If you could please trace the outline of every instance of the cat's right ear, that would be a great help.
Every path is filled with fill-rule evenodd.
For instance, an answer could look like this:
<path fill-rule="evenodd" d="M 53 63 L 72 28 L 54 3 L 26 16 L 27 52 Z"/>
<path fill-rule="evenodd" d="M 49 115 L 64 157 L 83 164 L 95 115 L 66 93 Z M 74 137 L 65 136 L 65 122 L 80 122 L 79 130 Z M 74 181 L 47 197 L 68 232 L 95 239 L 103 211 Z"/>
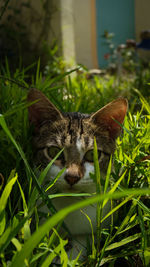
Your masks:
<path fill-rule="evenodd" d="M 43 122 L 48 121 L 54 121 L 62 119 L 63 117 L 61 113 L 49 100 L 42 92 L 36 89 L 30 89 L 30 90 L 27 97 L 27 101 L 31 104 L 28 108 L 29 118 L 30 123 L 34 125 L 35 129 L 38 129 Z"/>
<path fill-rule="evenodd" d="M 123 123 L 128 107 L 128 103 L 126 99 L 124 98 L 119 98 L 109 103 L 95 113 L 91 116 L 90 120 L 96 124 L 101 131 L 107 131 L 112 139 L 116 139 L 119 135 L 121 131 L 122 127 L 121 126 Z"/>

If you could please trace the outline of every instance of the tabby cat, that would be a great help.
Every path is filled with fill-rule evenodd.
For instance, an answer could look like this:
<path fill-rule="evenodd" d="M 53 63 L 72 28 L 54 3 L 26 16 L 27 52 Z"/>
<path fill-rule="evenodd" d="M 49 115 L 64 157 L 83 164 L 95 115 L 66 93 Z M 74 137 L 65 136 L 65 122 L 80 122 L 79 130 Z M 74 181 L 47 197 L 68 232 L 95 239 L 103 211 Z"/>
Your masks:
<path fill-rule="evenodd" d="M 55 188 L 57 192 L 84 193 L 95 193 L 95 183 L 90 177 L 90 173 L 94 173 L 93 154 L 93 150 L 94 136 L 96 139 L 98 150 L 100 168 L 102 177 L 105 177 L 110 157 L 113 153 L 115 149 L 115 139 L 119 136 L 121 129 L 120 124 L 122 124 L 127 110 L 127 100 L 123 98 L 119 98 L 103 107 L 95 113 L 90 115 L 77 112 L 62 113 L 53 105 L 43 93 L 35 89 L 30 89 L 28 96 L 28 102 L 35 102 L 29 106 L 29 122 L 34 125 L 33 141 L 35 152 L 35 156 L 34 158 L 36 166 L 40 166 L 42 169 L 46 167 L 49 162 L 53 159 L 62 148 L 65 148 L 59 157 L 52 166 L 47 176 L 47 179 L 54 179 L 58 173 L 62 168 L 66 167 L 65 171 L 55 184 Z M 84 241 L 86 236 L 91 234 L 91 227 L 85 215 L 79 211 L 76 211 L 68 216 L 65 221 L 66 224 L 72 235 L 78 240 L 85 245 Z M 76 197 L 56 198 L 53 202 L 57 210 L 77 202 L 82 198 Z M 96 232 L 96 214 L 95 205 L 84 208 L 84 212 L 91 218 L 94 229 Z M 74 248 L 78 253 L 80 248 L 79 243 L 75 243 Z M 108 204 L 103 213 L 106 214 L 110 208 Z M 106 227 L 109 221 L 103 224 Z M 73 256 L 78 254 L 73 252 Z"/>

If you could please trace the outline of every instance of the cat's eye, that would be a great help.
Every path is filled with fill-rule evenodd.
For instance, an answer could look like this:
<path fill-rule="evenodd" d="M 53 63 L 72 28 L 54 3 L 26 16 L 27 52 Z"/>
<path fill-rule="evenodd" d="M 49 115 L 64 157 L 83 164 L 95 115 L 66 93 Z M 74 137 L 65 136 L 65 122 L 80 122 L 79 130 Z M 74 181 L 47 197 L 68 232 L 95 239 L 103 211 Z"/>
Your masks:
<path fill-rule="evenodd" d="M 61 149 L 60 148 L 55 146 L 50 146 L 52 147 L 48 147 L 47 150 L 48 156 L 53 159 L 54 158 L 55 158 L 58 153 L 59 153 Z M 63 157 L 63 152 L 62 152 L 57 159 L 58 160 L 59 159 L 60 161 Z"/>
<path fill-rule="evenodd" d="M 89 162 L 93 162 L 94 158 L 94 151 L 93 150 L 89 150 L 89 152 L 88 150 L 84 156 L 84 160 Z M 99 159 L 101 155 L 101 151 L 99 150 L 98 150 L 98 157 Z"/>

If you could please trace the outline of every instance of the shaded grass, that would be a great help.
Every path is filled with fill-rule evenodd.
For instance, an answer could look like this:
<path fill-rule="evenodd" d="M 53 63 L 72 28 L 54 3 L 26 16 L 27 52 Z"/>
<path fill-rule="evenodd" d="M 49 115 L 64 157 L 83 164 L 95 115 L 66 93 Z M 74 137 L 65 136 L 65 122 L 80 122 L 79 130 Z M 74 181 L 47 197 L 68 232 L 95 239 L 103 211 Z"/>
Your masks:
<path fill-rule="evenodd" d="M 136 266 L 136 261 L 140 262 L 140 266 L 149 266 L 150 262 L 150 253 L 149 249 L 150 245 L 150 217 L 149 198 L 150 192 L 149 188 L 150 182 L 150 120 L 150 111 L 149 98 L 145 99 L 140 92 L 136 90 L 138 106 L 141 101 L 141 106 L 139 110 L 133 113 L 135 103 L 131 104 L 132 114 L 130 110 L 124 124 L 124 135 L 117 139 L 117 148 L 114 158 L 114 170 L 111 174 L 111 160 L 108 170 L 105 182 L 101 181 L 99 167 L 97 159 L 97 154 L 96 141 L 94 152 L 95 174 L 95 179 L 97 182 L 97 196 L 88 198 L 80 203 L 57 212 L 51 203 L 52 196 L 48 196 L 42 185 L 45 176 L 53 162 L 50 163 L 37 180 L 32 163 L 31 136 L 27 118 L 26 101 L 27 89 L 22 89 L 16 84 L 7 80 L 2 80 L 0 99 L 1 107 L 0 125 L 1 123 L 0 136 L 1 144 L 0 159 L 0 171 L 4 177 L 5 187 L 1 196 L 0 223 L 0 254 L 3 267 L 10 261 L 14 267 L 20 264 L 23 266 L 48 266 L 58 254 L 60 256 L 61 266 L 97 266 L 120 266 L 116 264 L 120 257 L 130 266 Z M 46 93 L 59 108 L 66 111 L 75 111 L 80 110 L 84 112 L 90 112 L 95 111 L 108 102 L 117 95 L 129 95 L 129 91 L 124 88 L 127 83 L 130 88 L 131 83 L 127 81 L 123 81 L 113 94 L 115 76 L 109 80 L 102 78 L 94 81 L 87 81 L 84 76 L 80 81 L 80 77 L 67 79 L 68 72 L 56 78 L 45 77 L 44 83 L 38 66 L 36 77 L 32 82 L 36 84 L 36 87 Z M 65 246 L 68 240 L 59 235 L 59 230 L 61 222 L 67 214 L 92 203 L 97 203 L 97 246 L 93 243 L 91 251 L 85 262 L 81 263 L 78 258 L 74 260 L 69 259 L 65 251 Z M 101 229 L 101 223 L 105 218 L 102 219 L 102 209 L 108 200 L 116 199 L 116 204 L 106 216 L 113 216 L 113 213 L 117 211 L 117 221 L 112 220 L 110 229 Z M 40 227 L 39 222 L 44 215 L 39 213 L 36 203 L 39 198 L 42 199 L 43 205 L 47 205 L 50 211 L 54 214 L 51 219 L 47 213 L 47 221 Z M 24 70 L 20 73 L 17 71 L 14 75 L 14 79 L 24 81 L 26 75 Z M 4 76 L 11 77 L 8 65 Z M 63 197 L 63 195 L 57 195 L 54 197 Z M 11 172 L 12 168 L 17 170 Z M 4 195 L 7 190 L 7 197 Z M 35 223 L 32 221 L 35 216 Z"/>

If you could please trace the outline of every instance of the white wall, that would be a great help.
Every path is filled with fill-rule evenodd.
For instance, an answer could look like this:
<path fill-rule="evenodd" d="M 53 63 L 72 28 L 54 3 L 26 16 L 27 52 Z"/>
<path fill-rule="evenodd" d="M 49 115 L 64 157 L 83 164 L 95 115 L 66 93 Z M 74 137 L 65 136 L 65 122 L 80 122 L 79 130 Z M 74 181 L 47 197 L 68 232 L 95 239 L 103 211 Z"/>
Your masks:
<path fill-rule="evenodd" d="M 47 41 L 50 46 L 54 39 L 58 40 L 60 48 L 62 48 L 61 52 L 65 60 L 70 64 L 81 63 L 89 68 L 93 68 L 97 67 L 96 40 L 96 25 L 95 4 L 96 0 L 52 0 L 48 2 L 47 10 L 48 10 L 46 17 L 43 9 L 41 0 L 31 0 L 32 9 L 23 8 L 20 14 L 20 20 L 25 22 L 29 30 L 30 38 L 35 45 Z M 136 40 L 139 41 L 140 37 L 140 32 L 143 30 L 150 29 L 150 0 L 135 0 L 135 22 Z M 12 0 L 11 3 L 15 6 L 19 7 L 24 0 L 20 0 L 18 4 L 18 0 Z M 3 22 L 5 18 L 4 15 Z M 6 12 L 10 12 L 9 10 Z"/>
<path fill-rule="evenodd" d="M 91 0 L 77 0 L 73 1 L 74 23 L 75 39 L 75 44 L 76 62 L 79 63 L 84 64 L 86 67 L 91 68 L 92 64 L 92 55 L 91 51 L 92 49 L 91 44 L 92 46 L 91 39 L 91 9 L 90 2 Z"/>
<path fill-rule="evenodd" d="M 75 49 L 75 40 L 74 21 L 73 2 L 73 0 L 60 0 L 60 17 L 61 25 L 62 47 L 62 54 L 64 58 L 65 61 L 69 64 L 70 64 L 74 65 L 75 63 L 76 58 Z"/>

